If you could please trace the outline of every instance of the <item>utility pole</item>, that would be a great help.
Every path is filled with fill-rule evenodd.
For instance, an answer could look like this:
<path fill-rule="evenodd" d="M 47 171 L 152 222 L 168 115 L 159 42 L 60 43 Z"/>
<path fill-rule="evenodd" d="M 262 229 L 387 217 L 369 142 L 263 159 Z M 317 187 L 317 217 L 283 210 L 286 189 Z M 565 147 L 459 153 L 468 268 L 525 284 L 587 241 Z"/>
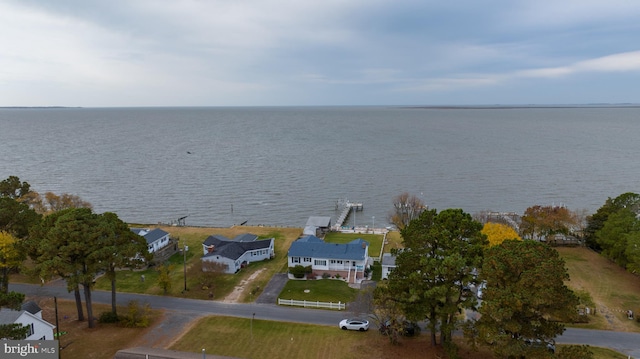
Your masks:
<path fill-rule="evenodd" d="M 187 286 L 186 269 L 186 253 L 188 249 L 188 247 L 186 244 L 186 242 L 183 242 L 183 258 L 184 276 L 184 289 L 185 293 L 187 290 Z"/>

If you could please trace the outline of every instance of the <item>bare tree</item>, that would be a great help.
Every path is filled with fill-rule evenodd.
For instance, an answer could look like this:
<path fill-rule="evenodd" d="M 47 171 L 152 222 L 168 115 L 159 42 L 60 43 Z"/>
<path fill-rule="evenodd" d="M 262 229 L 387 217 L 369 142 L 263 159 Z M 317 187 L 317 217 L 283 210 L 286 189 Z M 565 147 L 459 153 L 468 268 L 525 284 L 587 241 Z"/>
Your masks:
<path fill-rule="evenodd" d="M 37 192 L 32 191 L 25 195 L 23 201 L 39 214 L 47 215 L 54 212 L 70 208 L 84 208 L 93 209 L 91 203 L 82 200 L 81 196 L 65 193 L 58 195 L 52 192 L 46 192 L 44 196 Z"/>
<path fill-rule="evenodd" d="M 389 217 L 389 221 L 393 224 L 400 230 L 407 226 L 412 220 L 419 217 L 420 215 L 427 207 L 421 199 L 414 195 L 410 195 L 407 191 L 393 198 L 393 211 Z"/>

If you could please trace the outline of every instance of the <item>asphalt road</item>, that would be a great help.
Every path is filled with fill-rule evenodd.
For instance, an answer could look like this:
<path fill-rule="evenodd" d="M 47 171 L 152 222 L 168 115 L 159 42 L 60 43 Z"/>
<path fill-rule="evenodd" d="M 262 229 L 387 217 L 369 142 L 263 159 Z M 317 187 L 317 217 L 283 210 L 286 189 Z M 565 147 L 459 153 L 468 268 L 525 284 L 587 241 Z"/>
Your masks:
<path fill-rule="evenodd" d="M 268 320 L 336 326 L 348 313 L 335 311 L 279 306 L 274 304 L 256 303 L 246 304 L 211 301 L 127 293 L 117 293 L 117 299 L 118 305 L 126 305 L 133 300 L 148 304 L 155 309 L 164 309 L 181 318 L 192 320 L 200 316 L 219 315 Z M 630 356 L 634 358 L 640 358 L 640 333 L 617 332 L 568 328 L 562 336 L 556 338 L 556 342 L 562 344 L 584 344 L 609 348 Z M 53 297 L 74 300 L 73 295 L 67 291 L 63 283 L 54 283 L 43 286 L 24 284 L 10 284 L 9 290 L 23 293 L 28 296 Z M 106 291 L 92 291 L 92 300 L 97 303 L 111 303 L 111 293 Z M 170 318 L 166 326 L 167 330 L 179 330 L 188 323 L 174 319 L 175 323 L 171 324 Z"/>

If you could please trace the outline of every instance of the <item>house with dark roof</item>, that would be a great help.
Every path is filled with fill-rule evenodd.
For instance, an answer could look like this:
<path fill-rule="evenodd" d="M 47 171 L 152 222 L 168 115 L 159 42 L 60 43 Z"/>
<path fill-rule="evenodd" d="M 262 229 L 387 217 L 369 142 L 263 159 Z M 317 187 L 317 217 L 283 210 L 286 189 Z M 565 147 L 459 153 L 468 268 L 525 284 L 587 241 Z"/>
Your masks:
<path fill-rule="evenodd" d="M 257 235 L 247 233 L 236 236 L 233 240 L 220 235 L 213 235 L 208 237 L 203 243 L 203 255 L 201 258 L 203 264 L 207 262 L 221 264 L 224 268 L 225 273 L 236 273 L 242 268 L 253 262 L 261 261 L 273 258 L 275 256 L 274 243 L 275 238 L 265 239 L 259 239 Z M 203 266 L 203 270 L 206 270 L 206 266 Z"/>
<path fill-rule="evenodd" d="M 170 244 L 170 237 L 169 233 L 159 228 L 152 229 L 144 228 L 131 228 L 131 231 L 139 235 L 144 237 L 147 243 L 149 252 L 154 253 Z"/>
<path fill-rule="evenodd" d="M 54 340 L 53 330 L 55 326 L 49 323 L 42 318 L 42 310 L 34 301 L 24 302 L 20 310 L 14 310 L 7 308 L 0 308 L 0 325 L 15 324 L 20 324 L 28 327 L 28 332 L 25 340 Z"/>
<path fill-rule="evenodd" d="M 346 244 L 328 243 L 319 238 L 312 235 L 308 235 L 298 239 L 291 244 L 288 253 L 288 267 L 292 268 L 298 265 L 305 266 L 310 266 L 314 277 L 324 277 L 328 276 L 341 278 L 350 283 L 359 283 L 366 278 L 365 272 L 369 267 L 369 257 L 368 255 L 369 243 L 359 238 Z M 293 275 L 289 274 L 290 279 L 293 279 Z"/>

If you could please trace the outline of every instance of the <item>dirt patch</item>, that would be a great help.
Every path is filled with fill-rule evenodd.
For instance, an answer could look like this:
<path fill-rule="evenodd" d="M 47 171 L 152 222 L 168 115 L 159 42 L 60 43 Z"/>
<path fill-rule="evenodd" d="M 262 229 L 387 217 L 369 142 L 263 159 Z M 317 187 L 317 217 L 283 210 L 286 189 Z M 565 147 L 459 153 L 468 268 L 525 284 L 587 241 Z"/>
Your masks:
<path fill-rule="evenodd" d="M 260 274 L 267 269 L 263 268 L 256 271 L 249 277 L 243 280 L 236 286 L 232 292 L 223 299 L 223 302 L 228 303 L 237 303 L 248 285 L 260 275 Z"/>

